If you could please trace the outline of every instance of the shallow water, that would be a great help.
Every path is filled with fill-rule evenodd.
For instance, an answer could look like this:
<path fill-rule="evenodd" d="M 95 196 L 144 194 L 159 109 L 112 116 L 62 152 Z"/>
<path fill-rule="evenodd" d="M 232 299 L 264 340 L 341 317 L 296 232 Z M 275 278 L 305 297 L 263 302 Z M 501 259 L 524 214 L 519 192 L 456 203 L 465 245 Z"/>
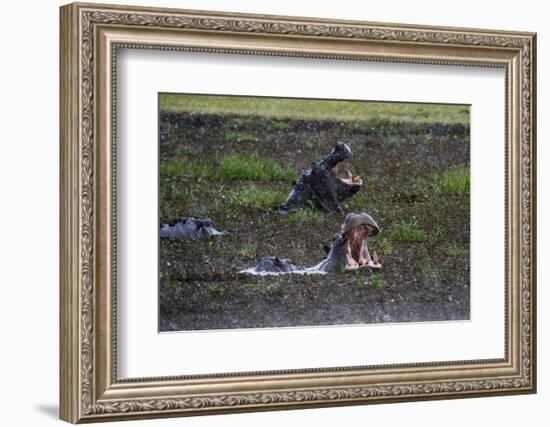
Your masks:
<path fill-rule="evenodd" d="M 245 269 L 238 272 L 244 274 L 249 274 L 257 276 L 275 276 L 295 274 L 302 275 L 326 275 L 327 272 L 320 270 L 321 263 L 313 267 L 305 268 L 297 268 L 291 271 L 276 272 L 262 271 L 256 271 L 256 267 Z"/>

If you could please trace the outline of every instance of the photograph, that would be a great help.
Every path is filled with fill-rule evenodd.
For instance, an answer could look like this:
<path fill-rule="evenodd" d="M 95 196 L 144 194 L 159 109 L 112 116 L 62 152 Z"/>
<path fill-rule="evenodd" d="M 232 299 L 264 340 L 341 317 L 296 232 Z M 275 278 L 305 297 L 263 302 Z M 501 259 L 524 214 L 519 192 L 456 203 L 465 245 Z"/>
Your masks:
<path fill-rule="evenodd" d="M 470 320 L 470 105 L 391 102 L 371 100 L 293 98 L 179 93 L 158 93 L 159 177 L 159 332 L 372 324 L 377 323 L 461 321 Z"/>

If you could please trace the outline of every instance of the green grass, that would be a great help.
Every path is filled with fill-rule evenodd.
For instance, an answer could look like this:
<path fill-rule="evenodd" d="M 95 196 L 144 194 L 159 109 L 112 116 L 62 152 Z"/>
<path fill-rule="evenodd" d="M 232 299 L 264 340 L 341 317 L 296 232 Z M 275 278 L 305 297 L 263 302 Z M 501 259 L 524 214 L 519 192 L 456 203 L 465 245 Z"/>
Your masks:
<path fill-rule="evenodd" d="M 465 248 L 463 248 L 455 244 L 453 245 L 451 245 L 447 250 L 447 254 L 454 257 L 461 257 L 465 255 L 467 253 L 466 252 Z"/>
<path fill-rule="evenodd" d="M 287 122 L 285 121 L 275 121 L 270 124 L 270 129 L 273 131 L 283 131 L 290 130 L 292 126 Z"/>
<path fill-rule="evenodd" d="M 226 130 L 245 130 L 254 129 L 257 125 L 257 119 L 254 117 L 240 116 L 234 118 L 228 119 L 223 125 Z"/>
<path fill-rule="evenodd" d="M 198 153 L 196 148 L 190 145 L 183 144 L 179 144 L 181 145 L 178 145 L 175 151 L 176 154 L 181 157 L 188 156 L 196 156 Z"/>
<path fill-rule="evenodd" d="M 421 229 L 414 223 L 410 223 L 402 221 L 394 227 L 389 234 L 389 238 L 394 241 L 411 242 L 421 242 L 427 240 L 428 237 L 425 232 Z"/>
<path fill-rule="evenodd" d="M 385 282 L 382 276 L 383 275 L 377 274 L 375 275 L 373 275 L 370 280 L 370 286 L 374 289 L 380 289 L 384 287 L 385 286 Z"/>
<path fill-rule="evenodd" d="M 433 243 L 442 242 L 442 241 L 446 241 L 445 237 L 445 233 L 441 227 L 434 227 L 431 232 L 428 240 Z"/>
<path fill-rule="evenodd" d="M 415 123 L 419 124 L 432 123 L 461 124 L 468 125 L 470 120 L 469 107 L 464 105 L 396 103 L 303 99 L 273 98 L 261 98 L 238 96 L 185 95 L 175 94 L 160 94 L 160 110 L 167 112 L 183 112 L 226 115 L 248 115 L 270 117 L 281 119 L 303 119 L 357 121 L 373 123 L 386 121 Z"/>
<path fill-rule="evenodd" d="M 214 282 L 216 283 L 210 283 L 207 285 L 208 291 L 209 293 L 220 295 L 224 293 L 226 289 L 226 286 L 222 283 L 218 283 Z"/>
<path fill-rule="evenodd" d="M 405 139 L 401 137 L 395 136 L 388 136 L 384 141 L 385 144 L 389 147 L 398 147 L 405 142 Z"/>
<path fill-rule="evenodd" d="M 292 181 L 296 175 L 295 171 L 288 167 L 283 166 L 275 161 L 262 158 L 256 155 L 235 154 L 224 157 L 220 164 L 219 172 L 221 177 L 227 180 L 242 180 L 265 181 Z"/>
<path fill-rule="evenodd" d="M 188 202 L 188 194 L 186 188 L 178 185 L 172 185 L 168 183 L 160 186 L 160 212 L 161 218 L 176 218 L 181 216 L 184 209 Z"/>
<path fill-rule="evenodd" d="M 255 136 L 253 135 L 240 132 L 236 131 L 226 131 L 224 134 L 224 140 L 227 142 L 235 142 L 239 143 L 244 142 L 256 142 L 257 140 Z"/>
<path fill-rule="evenodd" d="M 291 224 L 302 224 L 306 223 L 309 224 L 318 225 L 324 222 L 325 216 L 324 214 L 318 211 L 311 209 L 307 209 L 302 208 L 291 211 L 288 215 L 288 222 Z"/>
<path fill-rule="evenodd" d="M 213 165 L 209 164 L 202 164 L 175 157 L 160 163 L 159 170 L 161 178 L 176 179 L 185 176 L 189 176 L 206 180 L 212 180 L 215 175 L 215 170 Z"/>
<path fill-rule="evenodd" d="M 234 154 L 223 157 L 218 168 L 215 162 L 204 164 L 195 161 L 191 161 L 177 157 L 173 157 L 160 163 L 160 174 L 161 178 L 173 180 L 187 176 L 210 181 L 218 179 L 233 180 L 270 181 L 282 181 L 289 182 L 295 179 L 296 175 L 295 171 L 273 160 L 262 158 L 254 154 L 250 155 L 246 154 Z"/>
<path fill-rule="evenodd" d="M 237 249 L 236 253 L 241 256 L 252 257 L 256 255 L 257 248 L 257 244 L 253 243 L 244 243 Z"/>
<path fill-rule="evenodd" d="M 366 207 L 367 201 L 366 196 L 364 190 L 361 190 L 351 198 L 344 202 L 344 207 L 346 211 L 363 211 Z"/>
<path fill-rule="evenodd" d="M 468 195 L 470 192 L 470 169 L 464 166 L 453 166 L 445 171 L 437 173 L 433 173 L 428 179 L 421 180 L 417 185 L 417 191 L 426 194 L 433 193 L 437 194 Z"/>
<path fill-rule="evenodd" d="M 275 190 L 260 188 L 253 184 L 249 184 L 230 191 L 228 193 L 228 200 L 231 205 L 239 207 L 249 207 L 261 209 L 268 209 L 282 204 L 287 199 L 287 193 Z"/>
<path fill-rule="evenodd" d="M 377 241 L 382 255 L 391 255 L 393 252 L 393 247 L 389 239 L 385 237 L 382 238 Z"/>

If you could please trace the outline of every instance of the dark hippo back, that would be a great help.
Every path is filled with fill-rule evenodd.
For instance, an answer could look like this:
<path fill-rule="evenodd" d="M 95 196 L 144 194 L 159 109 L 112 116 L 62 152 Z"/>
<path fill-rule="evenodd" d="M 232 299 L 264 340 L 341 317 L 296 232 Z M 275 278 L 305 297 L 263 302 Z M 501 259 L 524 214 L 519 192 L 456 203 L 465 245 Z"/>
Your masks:
<path fill-rule="evenodd" d="M 160 230 L 160 238 L 180 238 L 186 240 L 193 240 L 205 238 L 214 235 L 222 235 L 226 233 L 225 231 L 219 231 L 214 228 L 210 219 L 190 218 L 184 218 L 175 221 L 169 224 L 162 224 Z"/>
<path fill-rule="evenodd" d="M 255 267 L 254 271 L 258 273 L 286 273 L 295 271 L 300 269 L 291 263 L 289 259 L 282 259 L 278 257 L 270 256 L 263 256 Z"/>

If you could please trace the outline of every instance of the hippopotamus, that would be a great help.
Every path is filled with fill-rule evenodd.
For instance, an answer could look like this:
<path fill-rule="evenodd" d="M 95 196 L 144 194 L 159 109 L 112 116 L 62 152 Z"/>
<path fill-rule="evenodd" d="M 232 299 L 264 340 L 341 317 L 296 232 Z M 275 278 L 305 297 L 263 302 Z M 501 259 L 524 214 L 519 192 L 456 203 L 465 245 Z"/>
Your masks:
<path fill-rule="evenodd" d="M 364 267 L 372 269 L 378 269 L 382 267 L 378 260 L 378 256 L 376 252 L 371 256 L 366 243 L 366 238 L 378 234 L 380 229 L 375 220 L 368 213 L 349 213 L 341 227 L 340 234 L 336 234 L 333 239 L 331 247 L 328 250 L 327 257 L 316 267 L 325 272 L 339 272 L 347 270 L 353 270 Z"/>
<path fill-rule="evenodd" d="M 160 233 L 160 238 L 180 238 L 186 240 L 195 240 L 205 238 L 209 236 L 216 236 L 226 234 L 226 231 L 219 231 L 214 228 L 210 219 L 203 219 L 191 217 L 189 218 L 178 219 L 167 224 L 161 224 Z"/>
<path fill-rule="evenodd" d="M 310 168 L 306 169 L 295 184 L 285 203 L 278 208 L 277 212 L 282 213 L 286 213 L 291 209 L 295 207 L 312 207 L 325 212 L 342 212 L 340 203 L 356 194 L 361 189 L 363 182 L 359 176 L 353 176 L 349 171 L 347 178 L 341 177 L 337 175 L 338 168 L 339 164 L 348 158 L 351 154 L 351 148 L 346 144 L 339 141 L 335 145 L 329 154 L 324 157 L 321 161 L 313 163 Z"/>
<path fill-rule="evenodd" d="M 289 273 L 312 274 L 317 273 L 321 274 L 342 272 L 361 268 L 376 269 L 381 268 L 376 252 L 371 256 L 365 241 L 369 237 L 378 234 L 380 229 L 375 220 L 368 213 L 349 213 L 346 217 L 339 234 L 335 234 L 330 247 L 325 247 L 327 257 L 315 266 L 307 268 L 294 265 L 290 260 L 271 256 L 262 257 L 254 269 L 245 270 L 242 272 L 253 274 L 272 274 Z"/>

